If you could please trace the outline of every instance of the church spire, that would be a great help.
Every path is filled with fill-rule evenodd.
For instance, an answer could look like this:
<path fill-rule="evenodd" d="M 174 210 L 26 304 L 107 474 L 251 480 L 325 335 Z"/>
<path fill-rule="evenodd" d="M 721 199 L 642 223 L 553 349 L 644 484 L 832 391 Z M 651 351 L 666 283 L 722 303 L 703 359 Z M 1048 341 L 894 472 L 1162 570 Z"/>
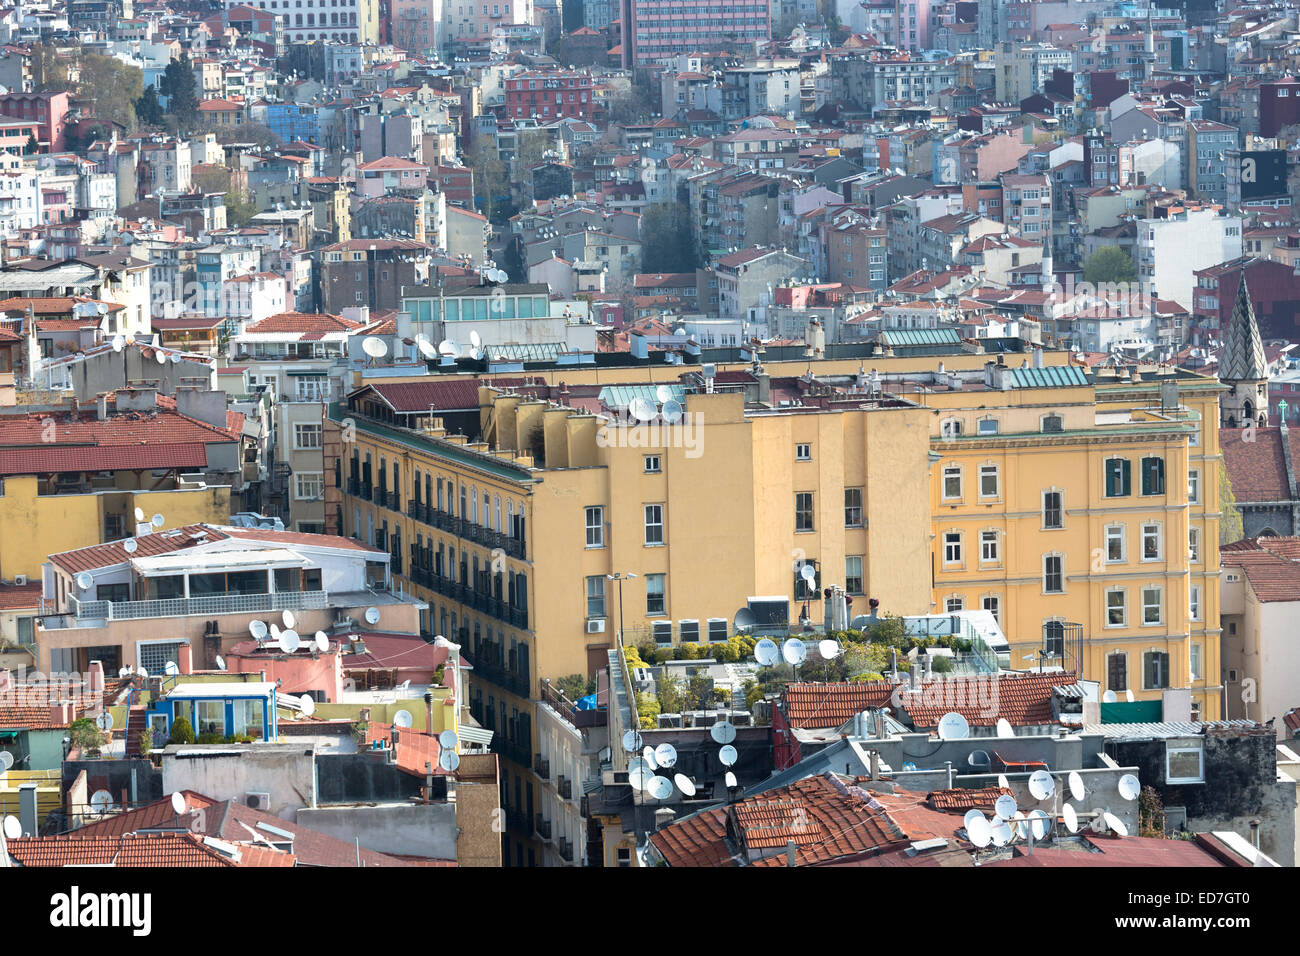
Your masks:
<path fill-rule="evenodd" d="M 1219 365 L 1219 378 L 1226 383 L 1268 381 L 1267 368 L 1259 328 L 1248 291 L 1245 265 L 1247 260 L 1243 257 L 1236 297 Z"/>

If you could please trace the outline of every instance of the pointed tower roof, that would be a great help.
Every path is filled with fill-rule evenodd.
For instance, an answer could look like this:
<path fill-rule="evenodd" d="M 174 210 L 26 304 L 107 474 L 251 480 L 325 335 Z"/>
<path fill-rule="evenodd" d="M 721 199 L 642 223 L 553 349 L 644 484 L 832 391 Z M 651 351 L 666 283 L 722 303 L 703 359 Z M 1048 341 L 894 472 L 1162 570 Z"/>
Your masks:
<path fill-rule="evenodd" d="M 1248 292 L 1245 264 L 1243 260 L 1237 293 L 1219 365 L 1219 377 L 1221 381 L 1262 381 L 1268 378 L 1263 347 L 1255 314 Z"/>

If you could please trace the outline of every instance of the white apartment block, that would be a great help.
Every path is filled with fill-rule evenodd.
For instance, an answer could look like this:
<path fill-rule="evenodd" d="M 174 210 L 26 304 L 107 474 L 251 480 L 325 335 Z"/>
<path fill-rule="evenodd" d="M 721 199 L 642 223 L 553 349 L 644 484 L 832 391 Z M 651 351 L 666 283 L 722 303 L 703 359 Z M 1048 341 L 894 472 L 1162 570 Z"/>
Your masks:
<path fill-rule="evenodd" d="M 1238 258 L 1242 255 L 1242 221 L 1239 217 L 1219 215 L 1218 208 L 1188 209 L 1168 219 L 1144 219 L 1138 221 L 1135 254 L 1137 273 L 1146 294 L 1176 302 L 1188 311 L 1192 310 L 1196 271 Z"/>

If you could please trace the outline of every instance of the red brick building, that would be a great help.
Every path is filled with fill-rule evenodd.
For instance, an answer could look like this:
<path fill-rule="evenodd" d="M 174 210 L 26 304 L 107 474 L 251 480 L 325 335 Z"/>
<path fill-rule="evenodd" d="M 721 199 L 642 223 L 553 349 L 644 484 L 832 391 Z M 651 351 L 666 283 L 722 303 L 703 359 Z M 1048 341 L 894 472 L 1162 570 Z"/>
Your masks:
<path fill-rule="evenodd" d="M 573 71 L 527 71 L 506 80 L 506 101 L 507 117 L 514 119 L 536 116 L 544 122 L 565 118 L 592 119 L 601 112 L 601 107 L 593 99 L 593 79 L 588 73 Z"/>
<path fill-rule="evenodd" d="M 1272 259 L 1252 258 L 1246 264 L 1250 294 L 1260 328 L 1263 339 L 1300 339 L 1300 279 L 1291 266 Z M 1196 285 L 1193 298 L 1194 329 L 1193 337 L 1200 345 L 1210 338 L 1221 339 L 1232 312 L 1241 270 L 1242 258 L 1196 271 Z"/>
<path fill-rule="evenodd" d="M 67 116 L 69 109 L 69 92 L 63 91 L 34 93 L 14 92 L 0 95 L 0 115 L 35 123 L 37 130 L 36 137 L 41 153 L 66 151 Z"/>

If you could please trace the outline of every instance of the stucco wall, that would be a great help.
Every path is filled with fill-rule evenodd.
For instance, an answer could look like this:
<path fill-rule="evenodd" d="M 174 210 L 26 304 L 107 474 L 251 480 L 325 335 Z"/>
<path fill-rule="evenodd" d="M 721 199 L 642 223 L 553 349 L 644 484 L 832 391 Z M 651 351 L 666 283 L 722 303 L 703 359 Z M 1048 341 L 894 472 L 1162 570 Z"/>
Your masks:
<path fill-rule="evenodd" d="M 456 805 L 448 803 L 394 804 L 375 806 L 333 806 L 299 810 L 295 816 L 298 824 L 349 842 L 359 840 L 362 847 L 384 853 L 430 857 L 438 859 L 456 859 L 457 829 Z"/>
<path fill-rule="evenodd" d="M 163 758 L 163 792 L 190 789 L 217 800 L 242 799 L 250 792 L 270 793 L 270 812 L 286 820 L 293 820 L 297 810 L 316 804 L 315 755 L 311 749 L 292 745 L 260 746 L 195 745 L 165 748 Z"/>

